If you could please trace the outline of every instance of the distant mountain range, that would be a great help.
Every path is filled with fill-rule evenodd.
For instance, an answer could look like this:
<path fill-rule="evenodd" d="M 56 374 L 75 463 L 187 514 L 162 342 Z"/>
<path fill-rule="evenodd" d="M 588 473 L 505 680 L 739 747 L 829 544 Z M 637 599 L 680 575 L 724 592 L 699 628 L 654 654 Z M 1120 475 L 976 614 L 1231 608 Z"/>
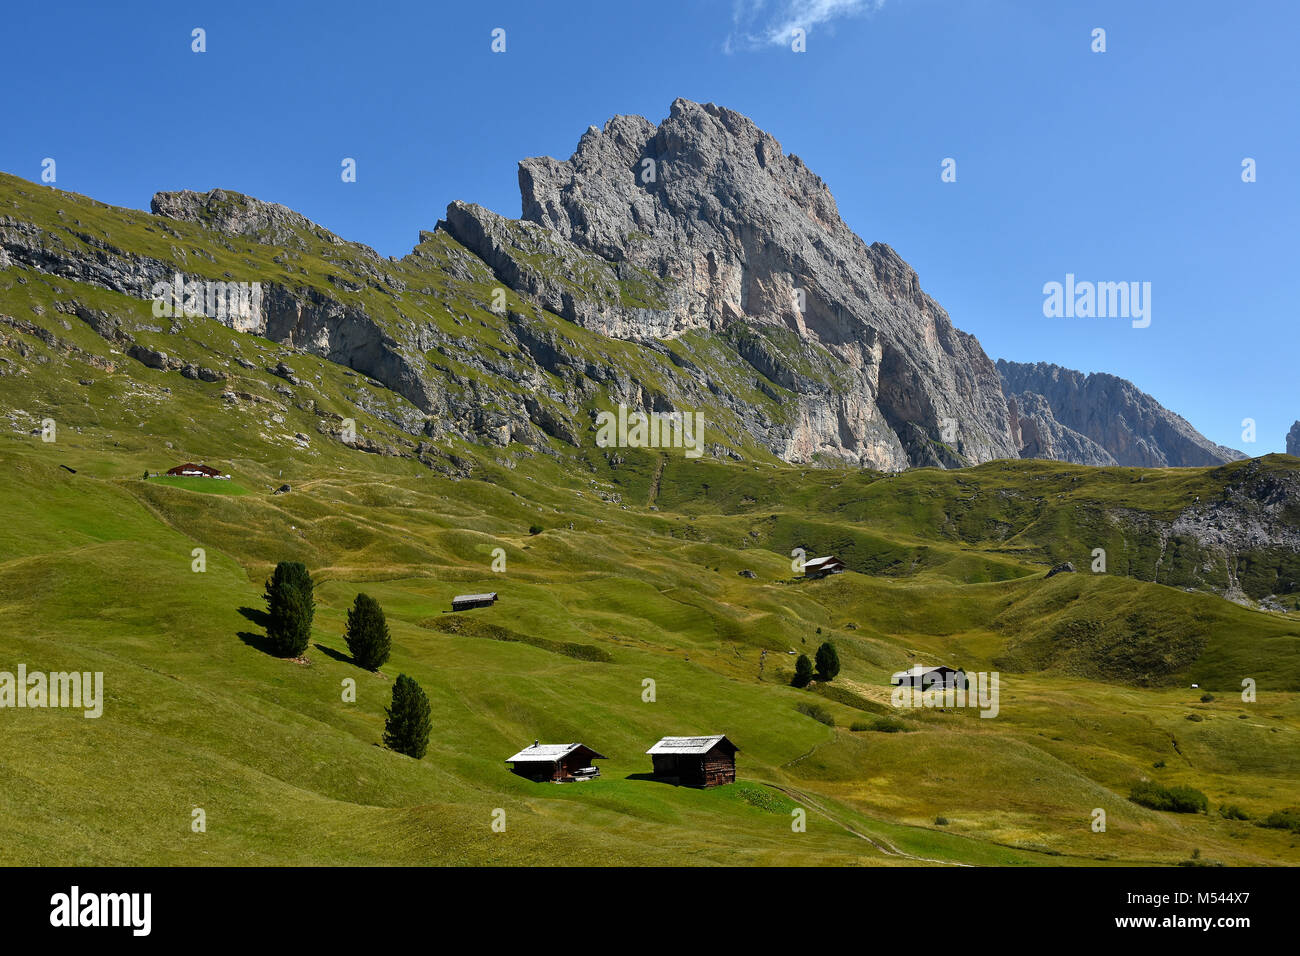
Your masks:
<path fill-rule="evenodd" d="M 578 444 L 600 411 L 619 404 L 649 412 L 701 411 L 708 426 L 708 452 L 714 456 L 771 457 L 795 463 L 849 463 L 888 471 L 917 466 L 955 467 L 1001 458 L 1046 458 L 1091 465 L 1189 466 L 1225 463 L 1245 456 L 1204 439 L 1192 426 L 1123 379 L 1044 365 L 992 362 L 974 337 L 955 328 L 943 308 L 923 292 L 916 274 L 887 244 L 867 244 L 846 226 L 824 181 L 738 112 L 679 99 L 660 125 L 624 115 L 587 130 L 570 160 L 526 159 L 518 167 L 524 218 L 512 221 L 476 205 L 454 201 L 437 227 L 400 261 L 344 240 L 284 207 L 226 191 L 158 193 L 148 215 L 104 206 L 3 176 L 0 186 L 0 264 L 25 267 L 138 297 L 174 278 L 259 283 L 260 297 L 240 314 L 215 316 L 231 326 L 320 355 L 372 377 L 414 405 L 395 422 L 415 436 L 456 435 L 477 443 Z M 507 320 L 500 336 L 471 335 L 470 308 L 487 307 Z M 38 207 L 20 200 L 30 189 L 57 197 Z M 233 240 L 254 244 L 263 255 L 245 256 Z"/>

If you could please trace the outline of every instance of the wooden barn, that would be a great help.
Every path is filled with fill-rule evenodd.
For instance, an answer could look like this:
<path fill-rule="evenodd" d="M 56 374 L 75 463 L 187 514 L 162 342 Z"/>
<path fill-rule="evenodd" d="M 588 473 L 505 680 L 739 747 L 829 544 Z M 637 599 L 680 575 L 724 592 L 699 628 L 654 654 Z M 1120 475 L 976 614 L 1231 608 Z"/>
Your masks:
<path fill-rule="evenodd" d="M 646 752 L 652 756 L 654 776 L 684 786 L 711 787 L 735 782 L 735 758 L 738 748 L 723 735 L 699 737 L 664 737 Z"/>
<path fill-rule="evenodd" d="M 543 745 L 536 740 L 533 745 L 525 748 L 505 761 L 513 764 L 512 772 L 535 781 L 571 782 L 592 779 L 600 775 L 600 771 L 592 762 L 606 757 L 581 743 L 551 744 Z"/>
<path fill-rule="evenodd" d="M 936 687 L 941 689 L 966 687 L 966 675 L 964 671 L 946 666 L 916 666 L 904 671 L 894 673 L 891 678 L 891 684 L 895 686 L 910 686 L 921 689 Z"/>
<path fill-rule="evenodd" d="M 188 463 L 188 462 L 170 469 L 165 473 L 169 476 L 202 477 L 221 479 L 229 479 L 230 475 L 222 473 L 218 470 L 202 464 Z"/>
<path fill-rule="evenodd" d="M 804 579 L 817 579 L 833 574 L 843 573 L 846 569 L 846 565 L 834 555 L 805 559 L 804 566 Z"/>
<path fill-rule="evenodd" d="M 452 611 L 458 611 L 491 606 L 497 601 L 497 592 L 490 592 L 477 594 L 459 595 L 453 598 L 452 605 Z"/>

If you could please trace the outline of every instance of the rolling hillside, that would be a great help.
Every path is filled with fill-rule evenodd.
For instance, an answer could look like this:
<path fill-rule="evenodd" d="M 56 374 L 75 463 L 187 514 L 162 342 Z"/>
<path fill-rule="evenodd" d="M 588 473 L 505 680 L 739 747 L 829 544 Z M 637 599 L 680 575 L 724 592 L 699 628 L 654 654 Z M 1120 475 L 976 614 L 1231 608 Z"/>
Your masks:
<path fill-rule="evenodd" d="M 885 472 L 829 462 L 788 464 L 752 435 L 744 414 L 788 415 L 791 390 L 755 374 L 741 333 L 700 329 L 649 344 L 602 336 L 510 292 L 508 310 L 492 310 L 493 273 L 445 233 L 427 234 L 409 258 L 388 261 L 281 216 L 250 237 L 135 212 L 0 177 L 5 236 L 21 235 L 27 260 L 0 261 L 0 488 L 8 515 L 0 530 L 0 669 L 103 671 L 106 699 L 99 719 L 59 709 L 0 712 L 2 863 L 183 864 L 601 864 L 1040 865 L 1216 861 L 1234 865 L 1295 863 L 1297 834 L 1256 824 L 1295 802 L 1300 750 L 1300 460 L 1282 455 L 1200 468 L 1146 469 L 998 459 L 973 467 Z M 282 343 L 202 317 L 155 318 L 139 281 L 181 266 L 214 279 L 253 268 L 323 314 L 350 316 L 321 341 Z M 649 406 L 692 394 L 702 368 L 716 387 L 708 455 L 597 446 L 566 403 L 579 394 L 588 413 L 636 394 Z M 646 749 L 663 734 L 727 733 L 740 747 L 738 784 L 701 793 L 648 780 Z M 261 587 L 278 560 L 302 560 L 316 577 L 318 610 L 306 664 L 266 653 Z M 999 716 L 982 720 L 975 709 L 893 709 L 889 675 L 932 662 L 1001 674 Z M 585 742 L 608 755 L 600 781 L 565 787 L 529 783 L 508 773 L 503 758 L 536 739 Z M 433 703 L 434 737 L 423 761 L 379 746 L 393 679 L 402 672 L 419 680 Z M 359 590 L 381 601 L 394 634 L 394 656 L 377 676 L 353 666 L 341 637 L 345 613 Z M 1126 799 L 1141 779 L 1205 791 L 1209 814 L 1163 814 Z M 794 656 L 834 640 L 844 669 L 832 683 L 790 688 Z M 791 567 L 792 549 L 843 557 L 850 573 L 806 582 Z M 185 461 L 206 461 L 233 475 L 231 482 L 143 478 Z M 498 590 L 496 607 L 451 615 L 453 594 Z M 363 317 L 385 347 L 367 351 L 341 333 Z M 807 833 L 790 828 L 796 808 L 808 810 Z M 1244 678 L 1257 682 L 1257 700 L 1240 699 Z M 1090 828 L 1097 807 L 1108 815 L 1105 833 Z M 194 810 L 205 811 L 207 832 L 191 831 Z M 1067 560 L 1076 572 L 1045 576 Z"/>

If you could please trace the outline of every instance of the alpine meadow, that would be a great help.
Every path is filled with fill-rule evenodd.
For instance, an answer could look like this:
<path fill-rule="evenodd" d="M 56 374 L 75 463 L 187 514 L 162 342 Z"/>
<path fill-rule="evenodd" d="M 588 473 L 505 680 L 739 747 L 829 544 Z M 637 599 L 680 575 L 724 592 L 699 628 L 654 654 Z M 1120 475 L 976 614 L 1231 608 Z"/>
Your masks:
<path fill-rule="evenodd" d="M 1053 349 L 1038 355 L 982 345 L 891 244 L 860 236 L 838 194 L 891 184 L 820 174 L 796 154 L 805 128 L 760 127 L 752 99 L 731 104 L 698 76 L 657 101 L 655 117 L 571 105 L 557 122 L 572 155 L 518 161 L 518 218 L 451 194 L 394 257 L 248 188 L 165 178 L 133 208 L 85 195 L 26 160 L 0 176 L 0 864 L 23 867 L 571 867 L 1275 867 L 1300 861 L 1300 437 L 1284 453 L 1251 450 L 1136 375 Z M 1065 257 L 1030 285 L 1016 322 L 1115 337 L 1136 354 L 1188 309 L 1142 258 L 1128 270 Z M 794 18 L 734 31 L 718 56 L 734 66 L 803 57 L 942 3 L 775 4 Z M 532 41 L 505 18 L 473 25 L 479 58 L 510 58 Z M 941 153 L 926 161 L 927 190 L 969 190 L 989 169 L 965 158 L 954 181 Z M 1111 55 L 1076 15 L 1069 41 L 1099 71 Z M 1226 397 L 1235 371 L 1197 367 L 1198 389 Z M 233 39 L 214 27 L 188 56 L 207 64 Z M 352 189 L 348 163 L 328 154 L 325 189 Z M 514 143 L 484 121 L 443 135 Z M 379 169 L 378 147 L 350 167 L 355 178 Z M 643 109 L 623 77 L 606 90 Z M 1054 221 L 1036 243 L 1068 242 Z M 737 2 L 735 23 L 768 14 Z"/>

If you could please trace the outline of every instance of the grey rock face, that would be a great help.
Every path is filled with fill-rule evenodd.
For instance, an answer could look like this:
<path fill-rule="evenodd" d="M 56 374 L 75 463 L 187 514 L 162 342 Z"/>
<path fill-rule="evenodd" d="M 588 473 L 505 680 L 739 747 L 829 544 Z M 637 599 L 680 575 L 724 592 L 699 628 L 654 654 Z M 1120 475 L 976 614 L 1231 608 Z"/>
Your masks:
<path fill-rule="evenodd" d="M 524 218 L 608 264 L 617 276 L 651 276 L 670 287 L 646 314 L 628 313 L 611 300 L 605 310 L 561 309 L 560 313 L 612 335 L 634 339 L 676 336 L 693 329 L 776 327 L 829 354 L 845 373 L 831 396 L 816 388 L 800 390 L 798 422 L 779 453 L 796 462 L 825 453 L 886 469 L 922 464 L 975 462 L 1017 454 L 996 370 L 974 338 L 955 329 L 943 309 L 921 291 L 917 276 L 891 248 L 880 243 L 868 246 L 843 223 L 827 185 L 748 119 L 729 110 L 679 99 L 659 127 L 640 117 L 619 116 L 583 135 L 571 160 L 529 159 L 519 165 Z M 516 265 L 502 265 L 501 226 L 470 207 L 452 207 L 446 223 L 455 237 L 489 262 L 505 282 L 520 282 Z M 797 364 L 781 355 L 786 371 Z"/>
<path fill-rule="evenodd" d="M 1018 441 L 1021 458 L 1050 459 L 1094 466 L 1116 465 L 1114 457 L 1094 441 L 1057 421 L 1050 404 L 1045 397 L 1034 392 L 1023 392 L 1008 396 L 1007 401 L 1013 436 Z"/>
<path fill-rule="evenodd" d="M 1126 380 L 1105 373 L 1086 374 L 1046 363 L 1026 364 L 998 360 L 997 367 L 1006 392 L 1032 423 L 1030 427 L 1020 424 L 1021 456 L 1058 458 L 1088 464 L 1114 464 L 1142 467 L 1211 466 L 1245 458 L 1241 452 L 1210 442 L 1181 417 L 1168 410 Z M 1099 460 L 1104 452 L 1112 461 Z"/>
<path fill-rule="evenodd" d="M 1300 421 L 1296 421 L 1288 432 L 1286 440 L 1286 453 L 1295 456 L 1300 456 Z"/>

